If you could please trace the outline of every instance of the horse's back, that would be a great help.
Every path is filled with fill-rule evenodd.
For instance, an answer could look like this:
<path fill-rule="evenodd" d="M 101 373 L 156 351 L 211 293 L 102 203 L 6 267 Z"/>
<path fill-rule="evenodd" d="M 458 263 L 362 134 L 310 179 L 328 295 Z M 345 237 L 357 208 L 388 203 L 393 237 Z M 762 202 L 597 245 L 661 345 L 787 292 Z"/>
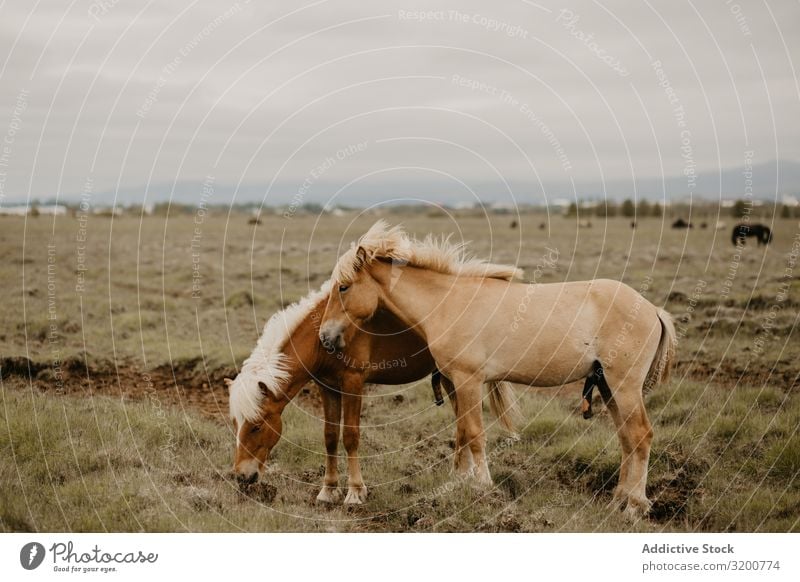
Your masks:
<path fill-rule="evenodd" d="M 523 300 L 517 295 L 508 298 L 506 308 L 499 316 L 497 311 L 491 315 L 493 325 L 485 327 L 480 333 L 487 339 L 475 342 L 488 354 L 494 354 L 490 374 L 512 381 L 540 386 L 552 386 L 582 378 L 589 373 L 594 362 L 608 359 L 612 344 L 622 335 L 638 343 L 646 342 L 656 327 L 660 328 L 657 309 L 640 294 L 625 283 L 609 279 L 596 279 L 586 281 L 530 285 L 524 288 Z"/>

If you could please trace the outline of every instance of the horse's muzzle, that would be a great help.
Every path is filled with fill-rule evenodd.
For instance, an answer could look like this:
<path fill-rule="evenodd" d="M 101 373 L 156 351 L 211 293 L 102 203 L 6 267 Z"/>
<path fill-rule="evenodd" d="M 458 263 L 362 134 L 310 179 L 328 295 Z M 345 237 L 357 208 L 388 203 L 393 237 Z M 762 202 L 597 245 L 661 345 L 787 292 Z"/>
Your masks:
<path fill-rule="evenodd" d="M 340 350 L 344 349 L 346 344 L 344 339 L 342 326 L 334 323 L 335 324 L 326 324 L 320 331 L 319 338 L 326 350 Z"/>

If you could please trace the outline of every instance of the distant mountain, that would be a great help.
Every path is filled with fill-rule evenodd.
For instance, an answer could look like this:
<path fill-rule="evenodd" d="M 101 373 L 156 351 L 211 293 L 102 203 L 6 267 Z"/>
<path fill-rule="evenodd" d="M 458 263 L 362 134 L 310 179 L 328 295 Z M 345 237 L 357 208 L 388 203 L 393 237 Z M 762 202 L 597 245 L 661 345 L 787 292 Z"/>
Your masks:
<path fill-rule="evenodd" d="M 212 193 L 204 195 L 203 182 L 186 181 L 175 184 L 161 184 L 124 188 L 116 192 L 116 204 L 125 206 L 133 204 L 171 202 L 194 205 L 203 200 L 209 205 L 247 204 L 251 203 L 275 206 L 306 203 L 357 206 L 364 206 L 379 203 L 410 203 L 424 201 L 453 205 L 481 201 L 485 203 L 511 203 L 512 199 L 503 183 L 491 182 L 480 181 L 469 184 L 475 194 L 451 182 L 417 181 L 355 184 L 333 199 L 342 184 L 318 182 L 304 195 L 298 194 L 299 183 L 280 182 L 267 195 L 266 184 L 246 183 L 237 189 L 232 184 L 214 184 Z M 639 199 L 662 200 L 666 191 L 666 198 L 674 202 L 688 199 L 690 193 L 685 175 L 663 178 L 645 177 L 635 180 L 610 180 L 605 183 L 591 182 L 576 184 L 577 195 L 582 200 L 601 199 L 607 194 L 609 199 L 620 200 L 634 197 L 634 191 Z M 783 194 L 796 194 L 800 192 L 800 161 L 782 160 L 752 166 L 753 198 L 768 200 L 780 200 Z M 692 196 L 707 199 L 732 199 L 745 197 L 744 168 L 731 168 L 719 172 L 698 174 Z M 560 198 L 574 199 L 571 183 L 563 182 L 547 182 L 544 187 L 528 182 L 515 181 L 508 184 L 517 203 L 540 204 Z M 115 200 L 115 192 L 100 192 L 93 197 L 96 205 L 112 205 Z M 63 202 L 75 202 L 81 197 L 77 194 L 65 194 L 60 197 Z"/>
<path fill-rule="evenodd" d="M 673 201 L 688 198 L 690 194 L 707 199 L 733 199 L 745 197 L 745 181 L 744 168 L 736 168 L 714 173 L 702 173 L 697 175 L 695 187 L 690 191 L 688 187 L 688 179 L 684 176 L 667 177 L 663 181 L 659 178 L 642 178 L 636 180 L 636 193 L 640 198 L 661 199 L 666 191 L 667 198 Z M 795 194 L 800 192 L 800 162 L 785 160 L 752 166 L 752 178 L 753 197 L 766 200 L 780 200 L 782 194 Z M 607 182 L 606 187 L 609 197 L 618 199 L 633 198 L 634 189 L 632 181 L 615 181 Z M 580 191 L 591 197 L 602 198 L 602 186 L 598 184 L 583 184 Z"/>

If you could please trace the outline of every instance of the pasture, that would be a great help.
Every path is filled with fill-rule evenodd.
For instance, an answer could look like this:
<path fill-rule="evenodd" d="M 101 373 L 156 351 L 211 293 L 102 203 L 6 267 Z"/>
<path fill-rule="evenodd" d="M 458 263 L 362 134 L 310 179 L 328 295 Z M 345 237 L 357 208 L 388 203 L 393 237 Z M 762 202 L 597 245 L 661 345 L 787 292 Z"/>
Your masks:
<path fill-rule="evenodd" d="M 763 220 L 773 228 L 774 243 L 759 248 L 751 238 L 742 251 L 731 246 L 730 228 L 671 230 L 672 217 L 640 219 L 635 230 L 626 218 L 592 219 L 592 228 L 577 227 L 577 219 L 524 213 L 510 229 L 511 215 L 410 213 L 401 209 L 381 216 L 415 234 L 452 233 L 478 257 L 522 266 L 528 279 L 543 283 L 606 277 L 622 280 L 674 315 L 680 343 L 672 381 L 651 391 L 645 400 L 655 432 L 647 491 L 655 506 L 649 519 L 631 523 L 604 508 L 614 488 L 620 452 L 611 421 L 598 399 L 593 420 L 584 420 L 579 413 L 580 385 L 550 390 L 516 389 L 524 414 L 519 439 L 510 439 L 485 415 L 489 428 L 487 452 L 496 487 L 486 493 L 450 476 L 454 428 L 452 409 L 434 406 L 428 379 L 409 386 L 369 388 L 362 417 L 362 467 L 370 495 L 367 504 L 354 508 L 316 506 L 324 459 L 321 408 L 314 388 L 306 389 L 284 413 L 284 432 L 263 483 L 242 493 L 230 474 L 234 444 L 223 377 L 232 376 L 254 345 L 268 316 L 323 283 L 340 253 L 375 221 L 377 215 L 263 216 L 260 225 L 249 224 L 247 215 L 221 211 L 165 217 L 0 218 L 0 261 L 4 283 L 2 293 L 0 447 L 0 529 L 18 531 L 800 531 L 800 285 L 800 230 L 796 220 Z"/>

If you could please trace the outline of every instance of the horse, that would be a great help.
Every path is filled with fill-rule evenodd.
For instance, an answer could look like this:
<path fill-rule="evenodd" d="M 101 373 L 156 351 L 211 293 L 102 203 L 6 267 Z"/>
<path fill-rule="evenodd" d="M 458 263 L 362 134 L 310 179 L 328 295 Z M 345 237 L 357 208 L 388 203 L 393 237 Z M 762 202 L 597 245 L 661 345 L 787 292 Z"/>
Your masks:
<path fill-rule="evenodd" d="M 768 244 L 772 242 L 772 235 L 771 230 L 767 226 L 760 224 L 751 224 L 741 223 L 734 226 L 731 239 L 734 246 L 744 245 L 746 241 L 746 237 L 756 237 L 759 246 Z"/>
<path fill-rule="evenodd" d="M 260 476 L 272 450 L 279 440 L 282 432 L 281 414 L 286 406 L 309 381 L 315 381 L 320 391 L 325 419 L 324 432 L 326 464 L 322 487 L 316 499 L 323 503 L 335 503 L 340 499 L 337 449 L 341 431 L 348 462 L 348 487 L 344 504 L 362 504 L 367 496 L 358 458 L 362 396 L 365 383 L 395 385 L 415 382 L 431 373 L 437 404 L 441 401 L 440 385 L 444 386 L 455 408 L 452 383 L 437 371 L 434 360 L 421 337 L 386 310 L 378 310 L 370 322 L 352 337 L 347 350 L 335 351 L 319 344 L 319 324 L 332 286 L 329 280 L 320 289 L 272 316 L 268 321 L 251 355 L 247 358 L 235 380 L 224 379 L 229 391 L 230 414 L 236 435 L 234 473 L 241 485 L 253 484 Z M 490 404 L 504 426 L 511 430 L 512 406 L 510 402 L 511 389 L 506 383 L 490 384 Z M 342 416 L 344 428 L 340 431 Z"/>
<path fill-rule="evenodd" d="M 644 407 L 643 390 L 668 379 L 677 339 L 671 317 L 626 284 L 611 280 L 534 284 L 469 276 L 464 267 L 481 263 L 455 254 L 447 239 L 412 240 L 400 229 L 379 221 L 338 260 L 331 277 L 335 283 L 320 324 L 320 340 L 344 349 L 353 333 L 380 309 L 388 309 L 423 337 L 440 371 L 454 383 L 457 406 L 455 470 L 485 486 L 493 484 L 486 459 L 480 388 L 484 382 L 507 381 L 541 387 L 558 386 L 585 378 L 588 385 L 597 384 L 615 423 L 622 452 L 619 482 L 611 502 L 634 518 L 650 511 L 645 489 L 653 430 Z"/>

